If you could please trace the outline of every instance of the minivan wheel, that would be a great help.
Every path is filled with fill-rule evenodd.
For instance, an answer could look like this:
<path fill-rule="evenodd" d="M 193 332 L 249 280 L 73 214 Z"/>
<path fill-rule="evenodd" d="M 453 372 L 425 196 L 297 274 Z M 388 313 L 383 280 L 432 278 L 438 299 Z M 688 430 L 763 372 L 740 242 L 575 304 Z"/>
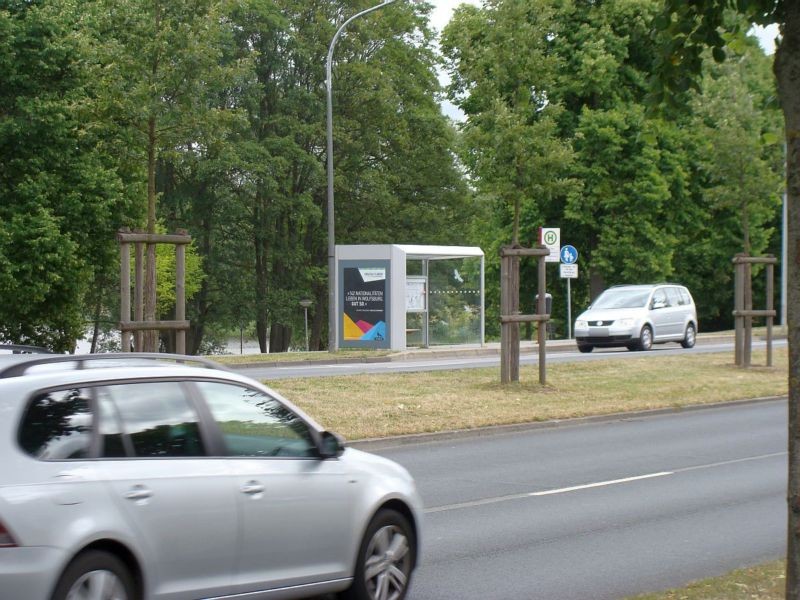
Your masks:
<path fill-rule="evenodd" d="M 638 349 L 643 351 L 647 351 L 651 350 L 653 342 L 652 330 L 649 325 L 643 326 L 639 336 Z"/>
<path fill-rule="evenodd" d="M 696 340 L 696 331 L 694 325 L 691 323 L 689 323 L 686 328 L 684 339 L 680 343 L 683 348 L 691 348 L 695 346 Z"/>
<path fill-rule="evenodd" d="M 353 583 L 350 589 L 343 593 L 340 597 L 347 600 L 403 600 L 409 588 L 414 561 L 415 545 L 415 538 L 413 530 L 405 517 L 394 510 L 385 509 L 378 512 L 367 529 L 359 551 Z"/>
<path fill-rule="evenodd" d="M 577 346 L 579 351 L 582 353 L 588 353 L 592 352 L 594 348 L 592 345 L 584 344 L 578 344 Z"/>
<path fill-rule="evenodd" d="M 118 558 L 109 553 L 101 551 L 88 551 L 74 559 L 68 566 L 60 578 L 53 595 L 53 600 L 137 600 L 136 588 L 129 570 Z"/>

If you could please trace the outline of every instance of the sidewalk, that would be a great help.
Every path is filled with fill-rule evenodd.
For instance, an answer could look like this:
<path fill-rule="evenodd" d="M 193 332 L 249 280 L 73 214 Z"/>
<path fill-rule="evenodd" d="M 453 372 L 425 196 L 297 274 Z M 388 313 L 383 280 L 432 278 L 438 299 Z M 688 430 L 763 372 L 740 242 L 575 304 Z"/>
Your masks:
<path fill-rule="evenodd" d="M 392 354 L 372 357 L 368 356 L 352 357 L 331 354 L 323 351 L 313 358 L 275 362 L 265 361 L 254 361 L 250 363 L 241 363 L 234 365 L 237 369 L 241 368 L 256 367 L 265 368 L 272 367 L 301 366 L 310 363 L 331 364 L 381 363 L 404 361 L 472 357 L 500 356 L 500 342 L 489 342 L 482 346 L 475 345 L 436 346 L 428 348 L 412 348 Z M 722 333 L 701 333 L 697 335 L 697 345 L 734 341 L 733 333 L 726 332 Z M 549 353 L 577 351 L 575 340 L 558 339 L 547 341 L 546 348 Z M 538 343 L 530 341 L 522 341 L 520 347 L 521 356 L 538 353 Z M 786 336 L 775 334 L 772 339 L 782 339 Z M 757 335 L 755 339 L 762 340 L 763 336 Z"/>

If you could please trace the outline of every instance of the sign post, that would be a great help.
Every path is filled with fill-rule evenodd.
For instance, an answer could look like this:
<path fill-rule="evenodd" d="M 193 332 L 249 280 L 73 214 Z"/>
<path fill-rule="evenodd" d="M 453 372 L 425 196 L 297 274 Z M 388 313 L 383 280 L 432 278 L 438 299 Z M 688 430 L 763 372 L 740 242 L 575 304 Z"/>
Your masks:
<path fill-rule="evenodd" d="M 572 245 L 564 245 L 560 251 L 560 275 L 567 280 L 567 327 L 568 339 L 572 339 L 571 306 L 571 279 L 578 277 L 578 267 L 577 263 L 578 257 L 578 252 Z"/>

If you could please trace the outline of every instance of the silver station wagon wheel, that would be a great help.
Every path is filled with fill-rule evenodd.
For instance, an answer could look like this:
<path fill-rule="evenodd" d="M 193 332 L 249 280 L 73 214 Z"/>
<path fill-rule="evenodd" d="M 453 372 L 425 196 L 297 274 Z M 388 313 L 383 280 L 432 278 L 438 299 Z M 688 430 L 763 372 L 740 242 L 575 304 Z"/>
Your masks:
<path fill-rule="evenodd" d="M 401 600 L 405 597 L 410 584 L 411 573 L 415 563 L 415 538 L 413 530 L 404 516 L 392 510 L 382 510 L 375 517 L 368 528 L 361 547 L 352 588 L 344 594 L 344 598 L 356 600 Z"/>
<path fill-rule="evenodd" d="M 65 571 L 59 583 L 53 596 L 53 600 L 136 600 L 135 588 L 128 570 L 121 561 L 114 556 L 105 552 L 95 551 L 90 551 L 76 558 Z"/>

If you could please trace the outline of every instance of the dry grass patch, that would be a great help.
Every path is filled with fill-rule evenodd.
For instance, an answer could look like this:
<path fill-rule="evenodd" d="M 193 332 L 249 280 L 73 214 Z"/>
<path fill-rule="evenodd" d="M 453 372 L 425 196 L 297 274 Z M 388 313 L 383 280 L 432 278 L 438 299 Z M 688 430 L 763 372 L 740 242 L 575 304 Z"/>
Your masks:
<path fill-rule="evenodd" d="M 537 382 L 538 366 L 522 367 L 521 383 L 503 386 L 499 382 L 499 368 L 314 378 L 268 381 L 270 385 L 306 410 L 325 426 L 351 439 L 358 439 L 549 420 L 657 408 L 674 407 L 783 394 L 787 394 L 787 365 L 785 348 L 774 352 L 776 367 L 742 370 L 734 367 L 730 353 L 666 357 L 651 355 L 642 358 L 554 364 L 548 367 L 548 386 L 542 387 Z M 765 362 L 764 353 L 754 353 L 754 363 Z"/>
<path fill-rule="evenodd" d="M 704 580 L 692 583 L 684 588 L 659 593 L 636 596 L 628 600 L 783 600 L 785 591 L 785 561 L 778 561 L 764 565 L 735 571 L 721 577 Z"/>

